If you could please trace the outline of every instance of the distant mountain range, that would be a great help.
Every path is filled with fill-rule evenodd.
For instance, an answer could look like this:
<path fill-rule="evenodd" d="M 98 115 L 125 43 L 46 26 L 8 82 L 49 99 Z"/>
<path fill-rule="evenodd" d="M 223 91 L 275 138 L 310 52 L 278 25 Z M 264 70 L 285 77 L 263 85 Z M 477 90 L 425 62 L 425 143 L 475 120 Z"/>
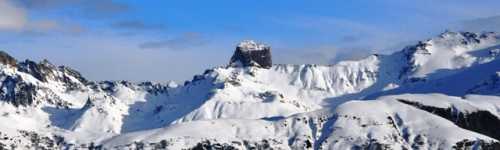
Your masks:
<path fill-rule="evenodd" d="M 0 149 L 242 149 L 341 149 L 399 150 L 418 149 L 500 149 L 500 34 L 492 33 L 446 32 L 435 37 L 415 44 L 389 55 L 372 55 L 358 61 L 343 61 L 333 65 L 278 65 L 272 63 L 271 47 L 252 41 L 245 41 L 239 44 L 227 66 L 209 69 L 183 84 L 170 83 L 164 84 L 150 82 L 134 83 L 126 81 L 89 81 L 77 71 L 68 67 L 52 65 L 49 61 L 34 62 L 29 60 L 19 61 L 4 52 L 0 52 Z"/>

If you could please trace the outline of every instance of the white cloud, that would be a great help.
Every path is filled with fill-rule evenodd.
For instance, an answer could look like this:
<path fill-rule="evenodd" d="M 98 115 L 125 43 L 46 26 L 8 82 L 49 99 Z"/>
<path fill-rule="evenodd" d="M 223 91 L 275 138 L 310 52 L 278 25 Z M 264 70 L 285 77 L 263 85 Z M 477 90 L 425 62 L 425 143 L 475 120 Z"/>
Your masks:
<path fill-rule="evenodd" d="M 15 4 L 8 0 L 0 0 L 0 30 L 20 30 L 24 28 L 28 22 L 26 10 L 20 7 L 17 7 Z"/>
<path fill-rule="evenodd" d="M 77 23 L 71 22 L 62 22 L 62 21 L 46 19 L 47 20 L 29 20 L 29 21 L 23 30 L 26 31 L 30 32 L 49 33 L 53 32 L 51 33 L 57 32 L 55 33 L 74 34 L 78 34 L 85 31 L 84 27 Z"/>
<path fill-rule="evenodd" d="M 35 19 L 30 17 L 29 13 L 30 11 L 24 7 L 17 5 L 13 1 L 9 0 L 0 0 L 0 31 L 30 32 L 35 33 L 46 33 L 54 31 L 61 33 L 71 33 L 69 34 L 80 33 L 85 29 L 77 23 L 62 22 L 58 20 L 47 18 Z"/>

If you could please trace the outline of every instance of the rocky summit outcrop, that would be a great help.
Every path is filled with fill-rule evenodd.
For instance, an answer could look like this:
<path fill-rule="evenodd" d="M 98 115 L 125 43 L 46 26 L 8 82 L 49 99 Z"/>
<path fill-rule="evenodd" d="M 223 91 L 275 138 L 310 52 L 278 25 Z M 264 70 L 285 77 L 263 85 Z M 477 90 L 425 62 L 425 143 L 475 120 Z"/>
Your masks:
<path fill-rule="evenodd" d="M 88 81 L 77 71 L 67 67 L 54 65 L 47 61 L 18 61 L 4 53 L 0 53 L 0 149 L 197 149 L 240 149 L 341 150 L 348 149 L 392 150 L 485 149 L 500 150 L 500 102 L 500 34 L 485 33 L 447 32 L 436 37 L 416 43 L 400 51 L 387 55 L 372 55 L 360 60 L 342 61 L 336 64 L 326 65 L 306 64 L 302 65 L 272 64 L 270 47 L 253 41 L 245 41 L 239 44 L 228 66 L 211 68 L 182 85 L 149 82 L 137 83 L 125 81 Z"/>
<path fill-rule="evenodd" d="M 230 61 L 230 66 L 246 67 L 253 66 L 265 68 L 269 68 L 272 66 L 271 49 L 270 47 L 263 44 L 256 43 L 255 41 L 250 40 L 246 40 L 238 44 L 235 52 L 232 57 Z"/>
<path fill-rule="evenodd" d="M 53 104 L 58 107 L 64 107 L 70 103 L 65 101 L 57 94 L 57 91 L 72 92 L 85 91 L 88 81 L 78 72 L 68 67 L 62 66 L 55 66 L 47 60 L 43 60 L 39 62 L 36 62 L 28 59 L 23 61 L 18 61 L 7 53 L 0 50 L 0 102 L 7 102 L 17 107 L 20 106 L 37 106 L 45 102 L 49 104 Z"/>
<path fill-rule="evenodd" d="M 5 52 L 4 51 L 0 51 L 0 64 L 8 65 L 12 66 L 16 66 L 17 62 L 17 60 Z"/>

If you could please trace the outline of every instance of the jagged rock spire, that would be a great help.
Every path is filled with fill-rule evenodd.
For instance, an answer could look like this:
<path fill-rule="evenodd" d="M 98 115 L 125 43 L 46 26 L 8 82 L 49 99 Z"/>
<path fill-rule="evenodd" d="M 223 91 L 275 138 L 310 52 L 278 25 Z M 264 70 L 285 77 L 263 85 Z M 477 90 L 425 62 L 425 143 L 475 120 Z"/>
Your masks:
<path fill-rule="evenodd" d="M 270 68 L 272 65 L 271 53 L 271 49 L 269 46 L 262 44 L 257 43 L 254 41 L 250 40 L 246 40 L 240 43 L 239 43 L 230 61 L 230 66 L 239 66 L 243 67 L 254 66 L 265 68 Z"/>

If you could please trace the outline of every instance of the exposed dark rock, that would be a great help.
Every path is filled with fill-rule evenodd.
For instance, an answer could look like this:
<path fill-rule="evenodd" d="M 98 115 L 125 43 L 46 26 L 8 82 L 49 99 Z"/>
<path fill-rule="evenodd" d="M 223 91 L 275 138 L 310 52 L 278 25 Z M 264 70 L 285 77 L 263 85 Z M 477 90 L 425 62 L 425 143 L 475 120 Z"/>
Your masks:
<path fill-rule="evenodd" d="M 415 63 L 414 55 L 417 54 L 427 55 L 431 55 L 430 51 L 426 48 L 432 45 L 430 45 L 430 44 L 425 41 L 419 41 L 416 45 L 410 46 L 405 47 L 402 51 L 403 56 L 404 54 L 405 62 L 403 62 L 406 66 L 405 65 L 399 75 L 400 80 L 401 79 L 403 79 L 408 76 L 405 76 L 416 70 L 419 67 Z M 408 82 L 413 82 L 411 81 L 405 81 Z M 407 79 L 405 79 L 405 80 L 409 80 Z"/>
<path fill-rule="evenodd" d="M 51 80 L 63 82 L 66 86 L 68 91 L 76 90 L 81 89 L 82 84 L 84 85 L 89 82 L 84 78 L 82 76 L 79 72 L 68 67 L 63 66 L 57 67 L 46 60 L 44 60 L 39 63 L 30 60 L 26 60 L 26 61 L 19 63 L 17 67 L 19 71 L 27 73 L 31 75 L 40 81 L 45 82 Z M 69 78 L 73 77 L 81 83 L 79 83 L 74 81 Z M 62 72 L 62 74 L 58 74 L 57 71 Z"/>
<path fill-rule="evenodd" d="M 71 68 L 64 66 L 59 66 L 59 70 L 62 72 L 66 75 L 71 76 L 75 78 L 81 82 L 81 83 L 86 84 L 88 83 L 88 80 L 85 79 L 81 74 L 81 73 Z"/>
<path fill-rule="evenodd" d="M 110 81 L 103 81 L 99 82 L 99 88 L 103 91 L 104 91 L 108 93 L 114 93 L 116 89 L 117 83 Z"/>
<path fill-rule="evenodd" d="M 95 106 L 95 105 L 90 97 L 89 97 L 86 102 L 82 108 L 82 110 L 86 110 L 91 108 Z"/>
<path fill-rule="evenodd" d="M 0 90 L 0 99 L 11 103 L 17 107 L 18 106 L 23 105 L 21 106 L 26 106 L 30 105 L 34 102 L 36 93 L 36 87 L 33 85 L 22 82 L 21 78 L 19 77 L 6 76 L 6 77 L 2 82 Z"/>
<path fill-rule="evenodd" d="M 356 145 L 352 148 L 355 150 L 391 150 L 390 145 L 381 143 L 377 141 L 373 140 L 372 140 L 367 143 L 367 144 L 359 146 L 360 145 Z"/>
<path fill-rule="evenodd" d="M 252 141 L 243 140 L 243 142 L 238 141 L 234 141 L 230 143 L 219 143 L 215 141 L 207 140 L 199 142 L 196 146 L 195 146 L 189 149 L 193 150 L 235 150 L 239 149 L 236 147 L 244 147 L 244 149 L 253 150 L 269 150 L 276 149 L 271 146 L 271 142 L 277 142 L 275 141 L 270 141 L 266 139 L 264 139 L 260 141 L 250 142 Z"/>
<path fill-rule="evenodd" d="M 4 51 L 0 51 L 0 63 L 6 65 L 13 66 L 15 67 L 17 63 L 17 60 L 5 52 Z"/>
<path fill-rule="evenodd" d="M 437 115 L 446 119 L 454 123 L 458 126 L 462 128 L 486 135 L 490 137 L 495 139 L 500 140 L 500 129 L 499 131 L 500 123 L 500 119 L 495 116 L 488 111 L 480 110 L 479 111 L 466 113 L 462 112 L 457 112 L 457 110 L 453 108 L 440 108 L 431 106 L 423 105 L 419 103 L 410 101 L 408 100 L 398 99 L 398 101 Z"/>
<path fill-rule="evenodd" d="M 208 140 L 207 140 L 199 143 L 191 149 L 194 150 L 235 150 L 238 149 L 234 147 L 226 144 L 214 143 Z"/>
<path fill-rule="evenodd" d="M 160 84 L 158 83 L 146 82 L 142 82 L 137 85 L 143 88 L 149 93 L 155 95 L 164 94 L 164 93 L 168 94 L 169 85 Z"/>
<path fill-rule="evenodd" d="M 492 38 L 490 37 L 493 36 L 491 32 L 489 33 L 481 33 L 481 34 L 470 32 L 458 32 L 446 31 L 440 35 L 440 38 L 445 38 L 449 36 L 461 36 L 464 38 L 462 39 L 461 40 L 461 44 L 465 45 L 472 44 L 477 44 L 481 42 L 481 38 L 482 39 Z"/>
<path fill-rule="evenodd" d="M 263 44 L 258 44 L 253 41 L 244 41 L 238 45 L 235 52 L 232 57 L 230 61 L 230 65 L 233 66 L 240 66 L 244 67 L 255 66 L 265 68 L 270 68 L 272 65 L 271 53 L 271 49 L 269 46 L 261 45 Z"/>
<path fill-rule="evenodd" d="M 43 82 L 47 82 L 50 76 L 53 76 L 54 72 L 54 69 L 52 65 L 49 64 L 51 63 L 41 63 L 39 64 L 33 61 L 29 60 L 25 60 L 25 61 L 20 63 L 18 67 L 18 70 L 22 72 L 24 72 L 30 74 L 37 79 Z"/>
<path fill-rule="evenodd" d="M 12 75 L 0 74 L 0 100 L 8 102 L 17 107 L 20 106 L 35 106 L 44 101 L 50 104 L 54 104 L 57 108 L 67 108 L 71 103 L 61 100 L 59 96 L 55 95 L 50 91 L 43 87 L 37 86 L 36 84 L 25 81 L 20 75 Z M 39 94 L 37 93 L 47 93 L 45 94 Z"/>
<path fill-rule="evenodd" d="M 484 150 L 499 150 L 500 148 L 500 143 L 497 142 L 491 143 L 486 142 L 481 140 L 479 141 L 472 141 L 464 140 L 457 143 L 456 144 L 456 145 L 452 147 L 453 149 L 460 150 L 476 149 L 478 148 Z"/>

